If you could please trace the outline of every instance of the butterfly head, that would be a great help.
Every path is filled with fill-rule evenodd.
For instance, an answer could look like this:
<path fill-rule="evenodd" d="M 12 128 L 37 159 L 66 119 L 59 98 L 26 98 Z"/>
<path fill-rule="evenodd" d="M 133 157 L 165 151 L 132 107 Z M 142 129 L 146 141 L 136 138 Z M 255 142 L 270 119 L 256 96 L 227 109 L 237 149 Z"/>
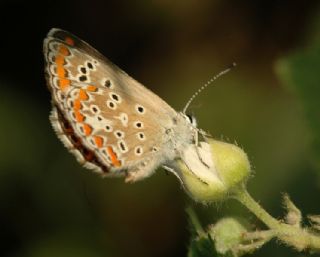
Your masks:
<path fill-rule="evenodd" d="M 197 121 L 194 115 L 192 114 L 184 114 L 185 119 L 195 128 L 197 128 Z"/>
<path fill-rule="evenodd" d="M 177 133 L 176 137 L 179 138 L 184 138 L 180 141 L 184 142 L 188 142 L 190 143 L 196 141 L 197 135 L 199 130 L 197 127 L 197 122 L 195 116 L 191 114 L 186 114 L 182 112 L 180 112 L 178 116 L 180 117 L 178 119 L 176 131 Z"/>

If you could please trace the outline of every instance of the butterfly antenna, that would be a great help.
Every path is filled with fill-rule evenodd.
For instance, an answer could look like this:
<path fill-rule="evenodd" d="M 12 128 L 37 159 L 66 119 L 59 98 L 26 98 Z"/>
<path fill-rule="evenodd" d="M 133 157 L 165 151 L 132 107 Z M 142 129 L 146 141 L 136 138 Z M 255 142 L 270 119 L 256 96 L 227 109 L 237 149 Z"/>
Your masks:
<path fill-rule="evenodd" d="M 206 88 L 214 81 L 220 77 L 226 74 L 227 73 L 236 66 L 236 63 L 232 63 L 230 66 L 216 75 L 209 80 L 193 94 L 185 106 L 183 110 L 184 115 L 185 114 L 188 108 L 194 99 Z"/>

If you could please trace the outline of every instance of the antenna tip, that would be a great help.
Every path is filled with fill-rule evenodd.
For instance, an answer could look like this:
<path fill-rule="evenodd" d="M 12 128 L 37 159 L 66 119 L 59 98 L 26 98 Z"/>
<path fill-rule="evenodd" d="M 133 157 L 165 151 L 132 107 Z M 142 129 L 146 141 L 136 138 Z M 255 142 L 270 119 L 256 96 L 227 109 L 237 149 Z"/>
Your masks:
<path fill-rule="evenodd" d="M 234 61 L 231 65 L 231 68 L 233 68 L 237 66 L 237 65 Z"/>

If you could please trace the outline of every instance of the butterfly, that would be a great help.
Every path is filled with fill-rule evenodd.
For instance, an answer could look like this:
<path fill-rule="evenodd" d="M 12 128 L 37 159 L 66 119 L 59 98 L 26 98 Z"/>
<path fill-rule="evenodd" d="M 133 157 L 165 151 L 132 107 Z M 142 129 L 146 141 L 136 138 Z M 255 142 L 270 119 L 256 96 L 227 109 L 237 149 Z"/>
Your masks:
<path fill-rule="evenodd" d="M 105 176 L 124 176 L 126 182 L 132 182 L 140 180 L 151 175 L 158 167 L 162 166 L 172 171 L 172 167 L 175 161 L 184 157 L 184 150 L 189 146 L 197 143 L 199 129 L 197 129 L 195 119 L 184 112 L 177 112 L 162 99 L 132 78 L 88 44 L 70 33 L 56 28 L 50 30 L 44 41 L 45 71 L 47 84 L 52 96 L 52 108 L 50 120 L 57 135 L 65 146 L 83 166 Z"/>

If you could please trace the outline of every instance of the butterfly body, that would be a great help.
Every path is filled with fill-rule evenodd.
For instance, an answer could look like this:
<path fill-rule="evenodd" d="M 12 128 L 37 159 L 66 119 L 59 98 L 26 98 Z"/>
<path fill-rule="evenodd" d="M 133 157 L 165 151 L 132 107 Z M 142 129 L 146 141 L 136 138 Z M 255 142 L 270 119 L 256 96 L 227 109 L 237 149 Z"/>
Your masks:
<path fill-rule="evenodd" d="M 50 118 L 52 124 L 57 134 L 68 150 L 74 154 L 79 162 L 86 167 L 106 176 L 126 176 L 126 181 L 136 181 L 148 176 L 158 167 L 172 163 L 176 158 L 181 158 L 181 154 L 187 145 L 193 144 L 198 130 L 185 114 L 181 112 L 177 112 L 159 97 L 122 71 L 85 42 L 65 31 L 57 29 L 52 29 L 44 41 L 44 52 L 46 63 L 46 73 L 47 83 L 52 95 L 52 112 Z"/>

